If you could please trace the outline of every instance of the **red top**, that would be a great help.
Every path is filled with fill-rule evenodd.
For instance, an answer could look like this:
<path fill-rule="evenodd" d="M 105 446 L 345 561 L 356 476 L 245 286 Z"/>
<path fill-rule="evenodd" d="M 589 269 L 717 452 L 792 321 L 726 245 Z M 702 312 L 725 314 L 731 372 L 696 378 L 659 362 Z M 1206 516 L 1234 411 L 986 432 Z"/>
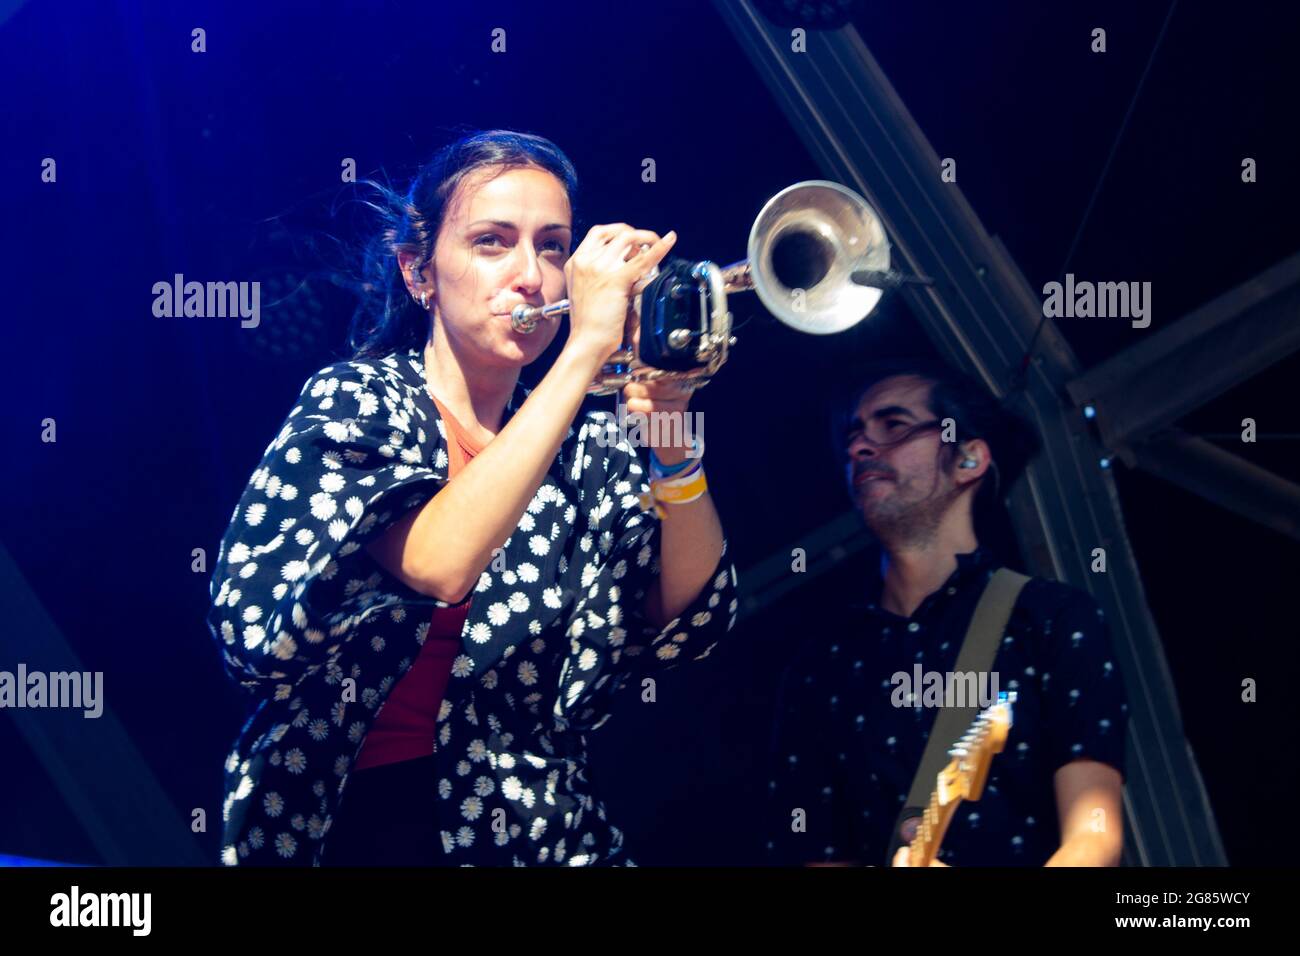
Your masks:
<path fill-rule="evenodd" d="M 437 716 L 450 676 L 451 663 L 461 650 L 461 636 L 471 602 L 467 600 L 456 607 L 434 609 L 425 643 L 411 667 L 392 689 L 363 743 L 354 768 L 358 770 L 428 756 L 434 750 Z M 481 449 L 435 397 L 435 404 L 448 431 L 449 479 L 457 474 Z"/>

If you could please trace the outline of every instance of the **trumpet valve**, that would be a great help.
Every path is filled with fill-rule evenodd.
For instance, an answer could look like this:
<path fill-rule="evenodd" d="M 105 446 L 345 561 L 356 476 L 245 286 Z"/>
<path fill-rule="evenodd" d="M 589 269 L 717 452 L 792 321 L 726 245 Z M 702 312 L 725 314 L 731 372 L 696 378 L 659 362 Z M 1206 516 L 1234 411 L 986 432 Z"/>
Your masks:
<path fill-rule="evenodd" d="M 669 347 L 675 350 L 683 350 L 689 346 L 692 338 L 692 333 L 689 329 L 680 328 L 670 331 L 667 337 L 667 343 Z"/>

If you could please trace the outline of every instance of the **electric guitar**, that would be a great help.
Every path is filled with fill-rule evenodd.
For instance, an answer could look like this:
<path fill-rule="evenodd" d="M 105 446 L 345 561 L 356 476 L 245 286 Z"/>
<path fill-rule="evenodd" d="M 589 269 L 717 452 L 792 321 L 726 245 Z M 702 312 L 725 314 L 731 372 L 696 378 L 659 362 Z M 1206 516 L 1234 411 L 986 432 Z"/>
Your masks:
<path fill-rule="evenodd" d="M 936 784 L 909 848 L 908 863 L 909 867 L 928 867 L 937 854 L 946 831 L 960 803 L 964 800 L 977 801 L 982 794 L 993 757 L 1003 750 L 1013 721 L 1012 706 L 1017 697 L 1015 692 L 1001 692 L 998 703 L 980 713 L 967 732 L 947 753 L 952 759 L 937 775 Z"/>

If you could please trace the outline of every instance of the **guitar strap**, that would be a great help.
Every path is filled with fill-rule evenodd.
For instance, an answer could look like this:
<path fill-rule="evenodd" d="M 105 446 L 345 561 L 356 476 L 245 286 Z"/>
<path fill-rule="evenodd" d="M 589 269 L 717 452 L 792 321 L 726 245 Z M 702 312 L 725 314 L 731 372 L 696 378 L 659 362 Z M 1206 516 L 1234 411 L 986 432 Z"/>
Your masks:
<path fill-rule="evenodd" d="M 898 848 L 910 843 L 933 790 L 937 775 L 949 759 L 947 752 L 979 713 L 978 700 L 973 707 L 941 707 L 930 731 L 926 748 L 912 783 L 908 797 L 896 821 L 885 865 L 889 867 Z M 997 570 L 987 583 L 974 612 L 958 655 L 953 671 L 983 673 L 991 670 L 1013 608 L 1021 590 L 1030 578 L 1004 567 Z"/>

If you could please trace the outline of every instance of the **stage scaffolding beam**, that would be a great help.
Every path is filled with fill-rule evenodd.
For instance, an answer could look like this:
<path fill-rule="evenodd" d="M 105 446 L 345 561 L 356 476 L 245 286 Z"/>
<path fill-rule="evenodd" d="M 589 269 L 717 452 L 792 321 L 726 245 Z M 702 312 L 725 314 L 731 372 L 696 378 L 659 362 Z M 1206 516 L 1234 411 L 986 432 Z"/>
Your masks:
<path fill-rule="evenodd" d="M 940 355 L 1003 396 L 1042 317 L 1042 300 L 995 237 L 990 237 L 955 183 L 942 182 L 940 160 L 852 25 L 826 32 L 807 31 L 807 52 L 792 52 L 791 31 L 773 26 L 746 0 L 714 0 L 716 8 L 826 178 L 842 182 L 860 192 L 881 215 L 894 247 L 897 268 L 936 279 L 934 287 L 910 287 L 902 293 Z M 1224 865 L 1226 859 L 1208 798 L 1184 734 L 1175 690 L 1127 537 L 1112 474 L 1097 463 L 1104 454 L 1079 411 L 1067 399 L 1066 385 L 1082 373 L 1072 349 L 1051 323 L 1043 325 L 1017 406 L 1043 435 L 1044 451 L 1010 493 L 1009 503 L 1028 573 L 1057 578 L 1090 591 L 1107 614 L 1131 702 L 1126 790 L 1126 861 L 1143 865 Z M 1108 572 L 1090 572 L 1092 549 L 1106 548 Z"/>
<path fill-rule="evenodd" d="M 1185 316 L 1148 335 L 1069 382 L 1067 388 L 1076 405 L 1094 404 L 1104 443 L 1122 454 L 1125 449 L 1174 424 L 1182 417 L 1300 348 L 1300 253 L 1296 254 Z"/>

